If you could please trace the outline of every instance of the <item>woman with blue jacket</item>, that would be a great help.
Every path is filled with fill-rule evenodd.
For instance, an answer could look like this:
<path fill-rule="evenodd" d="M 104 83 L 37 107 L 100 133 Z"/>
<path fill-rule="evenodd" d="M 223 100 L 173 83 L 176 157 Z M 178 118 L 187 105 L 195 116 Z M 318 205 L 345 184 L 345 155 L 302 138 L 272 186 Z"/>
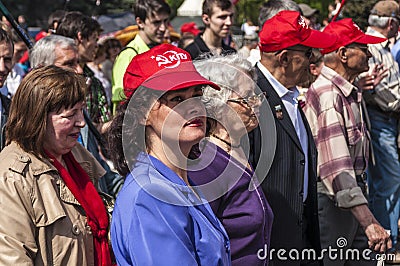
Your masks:
<path fill-rule="evenodd" d="M 113 161 L 120 174 L 127 175 L 125 183 L 117 198 L 112 220 L 111 233 L 113 250 L 119 265 L 230 265 L 230 246 L 227 234 L 199 190 L 193 184 L 187 175 L 187 165 L 192 147 L 205 137 L 206 125 L 206 114 L 201 99 L 203 86 L 208 85 L 218 90 L 218 86 L 204 78 L 196 71 L 188 53 L 169 44 L 163 44 L 153 48 L 149 51 L 133 58 L 124 76 L 124 90 L 127 100 L 121 107 L 113 121 L 110 131 Z"/>

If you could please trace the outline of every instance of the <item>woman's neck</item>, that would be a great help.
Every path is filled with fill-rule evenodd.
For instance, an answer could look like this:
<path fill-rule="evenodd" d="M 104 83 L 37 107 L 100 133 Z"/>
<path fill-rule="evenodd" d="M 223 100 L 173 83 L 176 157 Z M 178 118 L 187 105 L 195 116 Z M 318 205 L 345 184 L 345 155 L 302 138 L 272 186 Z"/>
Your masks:
<path fill-rule="evenodd" d="M 210 141 L 221 148 L 237 160 L 243 165 L 248 168 L 250 168 L 250 166 L 248 162 L 248 159 L 242 147 L 241 148 L 240 139 L 242 137 L 238 137 L 230 136 L 226 129 L 219 123 L 217 123 L 217 124 L 214 129 L 214 130 L 210 135 Z"/>
<path fill-rule="evenodd" d="M 216 144 L 221 147 L 226 151 L 229 153 L 232 149 L 237 148 L 240 146 L 240 137 L 236 137 L 235 134 L 229 134 L 227 130 L 218 122 L 217 123 L 213 131 L 210 135 L 210 140 L 215 144 Z"/>
<path fill-rule="evenodd" d="M 177 174 L 188 186 L 189 184 L 187 174 L 187 158 L 188 154 L 183 153 L 174 151 L 164 143 L 159 145 L 154 145 L 153 144 L 154 148 L 149 149 L 148 154 L 156 158 Z"/>

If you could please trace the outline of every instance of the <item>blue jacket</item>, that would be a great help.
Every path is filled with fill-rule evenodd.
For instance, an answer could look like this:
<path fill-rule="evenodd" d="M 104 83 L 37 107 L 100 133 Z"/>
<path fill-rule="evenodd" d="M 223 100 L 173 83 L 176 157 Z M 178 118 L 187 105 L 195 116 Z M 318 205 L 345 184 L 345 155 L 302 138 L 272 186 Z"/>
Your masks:
<path fill-rule="evenodd" d="M 197 197 L 193 190 L 186 185 L 182 179 L 160 161 L 149 155 L 142 153 L 138 156 L 135 166 L 132 171 L 127 177 L 124 185 L 117 198 L 112 220 L 111 233 L 113 250 L 119 265 L 177 265 L 181 266 L 188 265 L 231 265 L 230 258 L 230 245 L 228 237 L 223 227 L 213 213 L 209 205 L 204 199 L 200 192 L 196 190 L 201 199 Z"/>

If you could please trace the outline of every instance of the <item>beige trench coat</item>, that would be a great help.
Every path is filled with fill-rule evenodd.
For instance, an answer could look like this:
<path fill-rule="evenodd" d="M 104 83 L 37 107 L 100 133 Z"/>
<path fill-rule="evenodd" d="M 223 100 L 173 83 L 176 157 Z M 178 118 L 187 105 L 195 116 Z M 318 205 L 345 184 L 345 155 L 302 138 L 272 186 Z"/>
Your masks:
<path fill-rule="evenodd" d="M 15 143 L 10 143 L 0 154 L 0 265 L 71 265 L 75 266 L 86 265 L 94 265 L 94 251 L 93 240 L 90 228 L 86 222 L 86 217 L 83 209 L 66 186 L 53 165 L 46 160 L 41 160 L 31 154 L 25 152 Z M 75 158 L 89 175 L 92 180 L 96 180 L 105 174 L 104 170 L 87 150 L 78 144 L 73 150 Z"/>

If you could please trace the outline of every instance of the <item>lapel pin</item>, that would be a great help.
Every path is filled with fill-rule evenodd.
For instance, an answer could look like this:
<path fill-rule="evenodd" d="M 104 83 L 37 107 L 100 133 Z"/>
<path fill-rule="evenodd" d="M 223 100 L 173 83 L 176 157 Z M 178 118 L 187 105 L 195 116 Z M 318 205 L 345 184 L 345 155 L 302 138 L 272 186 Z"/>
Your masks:
<path fill-rule="evenodd" d="M 281 105 L 277 105 L 273 108 L 275 108 L 275 114 L 277 119 L 282 120 L 283 118 L 283 114 Z"/>

